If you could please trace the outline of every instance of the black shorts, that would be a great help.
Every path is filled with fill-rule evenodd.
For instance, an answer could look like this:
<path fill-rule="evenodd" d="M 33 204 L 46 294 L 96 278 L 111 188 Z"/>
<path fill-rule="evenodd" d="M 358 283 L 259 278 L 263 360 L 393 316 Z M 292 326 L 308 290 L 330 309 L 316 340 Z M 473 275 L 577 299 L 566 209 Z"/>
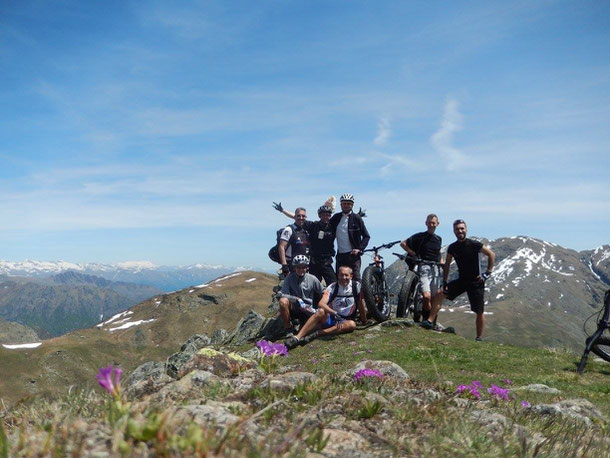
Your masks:
<path fill-rule="evenodd" d="M 484 282 L 474 281 L 463 281 L 459 279 L 448 283 L 448 293 L 446 296 L 449 300 L 453 300 L 460 295 L 465 292 L 467 293 L 471 310 L 477 314 L 483 313 L 484 309 L 484 289 L 485 285 Z"/>

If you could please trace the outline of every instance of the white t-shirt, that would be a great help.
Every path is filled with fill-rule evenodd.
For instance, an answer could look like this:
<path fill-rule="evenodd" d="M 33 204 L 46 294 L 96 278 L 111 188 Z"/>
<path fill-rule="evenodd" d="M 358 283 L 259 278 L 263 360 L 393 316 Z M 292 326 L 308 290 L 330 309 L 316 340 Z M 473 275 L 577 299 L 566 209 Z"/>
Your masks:
<path fill-rule="evenodd" d="M 291 225 L 285 227 L 280 236 L 280 240 L 283 241 L 289 242 L 293 232 Z M 285 249 L 285 255 L 287 259 L 291 259 L 292 252 L 292 248 L 291 244 L 287 244 L 286 248 Z"/>
<path fill-rule="evenodd" d="M 332 303 L 328 304 L 333 310 L 343 317 L 347 317 L 354 313 L 357 305 L 354 300 L 352 289 L 352 282 L 351 279 L 346 288 L 337 283 L 333 283 L 325 289 L 323 297 L 328 301 L 332 295 L 335 288 L 338 287 L 338 291 L 333 300 Z M 357 292 L 360 293 L 361 289 L 360 282 L 355 282 Z"/>
<path fill-rule="evenodd" d="M 343 214 L 339 223 L 336 230 L 337 250 L 338 253 L 344 253 L 351 252 L 352 248 L 349 238 L 348 227 L 348 215 Z"/>

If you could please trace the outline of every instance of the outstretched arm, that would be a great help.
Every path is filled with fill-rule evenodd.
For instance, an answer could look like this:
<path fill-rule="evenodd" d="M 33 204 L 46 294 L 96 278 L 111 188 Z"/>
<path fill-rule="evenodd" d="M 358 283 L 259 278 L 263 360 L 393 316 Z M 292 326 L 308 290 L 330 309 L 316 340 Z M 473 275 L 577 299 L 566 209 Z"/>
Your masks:
<path fill-rule="evenodd" d="M 286 216 L 292 219 L 294 219 L 295 214 L 284 209 L 280 201 L 279 203 L 273 202 L 273 205 L 274 209 L 280 212 Z"/>

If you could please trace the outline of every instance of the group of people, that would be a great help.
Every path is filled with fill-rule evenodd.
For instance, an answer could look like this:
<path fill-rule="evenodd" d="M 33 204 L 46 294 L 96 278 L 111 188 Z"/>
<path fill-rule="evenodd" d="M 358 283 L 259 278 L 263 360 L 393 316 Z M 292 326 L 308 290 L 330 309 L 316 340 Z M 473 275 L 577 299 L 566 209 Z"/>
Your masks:
<path fill-rule="evenodd" d="M 361 257 L 369 242 L 370 235 L 363 221 L 364 212 L 353 213 L 354 195 L 347 193 L 340 197 L 341 211 L 333 215 L 333 197 L 318 209 L 319 221 L 308 221 L 305 208 L 299 207 L 292 213 L 284 209 L 281 204 L 274 203 L 274 208 L 294 220 L 294 224 L 286 226 L 279 237 L 278 250 L 284 278 L 280 300 L 280 313 L 288 338 L 285 343 L 289 349 L 309 342 L 319 336 L 353 331 L 356 327 L 356 317 L 366 324 L 367 319 L 360 279 Z M 465 220 L 455 220 L 452 227 L 457 240 L 448 247 L 445 261 L 441 262 L 442 238 L 434 233 L 440 223 L 436 214 L 429 214 L 426 219 L 426 231 L 417 233 L 401 242 L 401 246 L 417 264 L 417 270 L 423 293 L 423 320 L 421 327 L 439 330 L 436 321 L 443 298 L 453 300 L 463 293 L 467 293 L 471 309 L 476 315 L 476 341 L 482 340 L 484 325 L 484 286 L 493 269 L 495 258 L 494 253 L 480 242 L 466 237 L 467 227 Z M 456 280 L 448 282 L 450 264 L 455 258 L 459 274 Z M 479 260 L 479 252 L 487 257 L 487 269 L 482 271 Z M 302 324 L 297 332 L 294 321 Z M 327 286 L 324 290 L 321 281 Z"/>

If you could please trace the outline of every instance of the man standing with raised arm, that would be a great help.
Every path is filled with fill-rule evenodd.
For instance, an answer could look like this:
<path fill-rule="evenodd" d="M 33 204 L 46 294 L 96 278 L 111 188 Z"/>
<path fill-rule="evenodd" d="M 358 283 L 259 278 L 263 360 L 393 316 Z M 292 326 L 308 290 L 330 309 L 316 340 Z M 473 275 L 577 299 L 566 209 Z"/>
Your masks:
<path fill-rule="evenodd" d="M 303 255 L 308 256 L 310 248 L 310 237 L 308 232 L 305 227 L 306 217 L 306 210 L 300 207 L 295 210 L 294 218 L 295 223 L 290 225 L 286 226 L 280 237 L 280 241 L 278 247 L 278 252 L 282 267 L 282 273 L 286 276 L 291 270 L 290 268 L 292 259 L 298 255 Z"/>
<path fill-rule="evenodd" d="M 427 329 L 436 329 L 435 321 L 442 302 L 443 297 L 441 285 L 441 274 L 439 266 L 427 264 L 417 264 L 417 271 L 423 295 L 423 310 L 424 320 L 421 326 Z M 437 215 L 433 214 L 428 214 L 425 223 L 428 231 L 417 233 L 402 241 L 400 245 L 411 257 L 429 261 L 440 262 L 442 241 L 441 237 L 434 233 L 439 224 Z"/>
<path fill-rule="evenodd" d="M 467 226 L 464 220 L 459 219 L 453 222 L 453 228 L 457 241 L 448 246 L 446 262 L 443 267 L 443 293 L 449 300 L 453 300 L 464 292 L 467 293 L 471 309 L 476 315 L 476 341 L 482 340 L 485 321 L 484 314 L 484 291 L 485 281 L 490 277 L 494 266 L 495 254 L 487 247 L 478 241 L 467 238 Z M 450 265 L 453 259 L 457 261 L 459 278 L 447 284 Z M 487 270 L 481 274 L 479 252 L 487 256 Z"/>
<path fill-rule="evenodd" d="M 340 203 L 342 212 L 334 215 L 330 221 L 330 225 L 334 228 L 337 244 L 336 268 L 338 273 L 339 266 L 348 266 L 352 268 L 354 277 L 357 281 L 361 281 L 360 270 L 362 254 L 368 244 L 370 237 L 363 220 L 361 216 L 353 212 L 354 196 L 349 193 L 345 193 L 340 198 Z"/>

